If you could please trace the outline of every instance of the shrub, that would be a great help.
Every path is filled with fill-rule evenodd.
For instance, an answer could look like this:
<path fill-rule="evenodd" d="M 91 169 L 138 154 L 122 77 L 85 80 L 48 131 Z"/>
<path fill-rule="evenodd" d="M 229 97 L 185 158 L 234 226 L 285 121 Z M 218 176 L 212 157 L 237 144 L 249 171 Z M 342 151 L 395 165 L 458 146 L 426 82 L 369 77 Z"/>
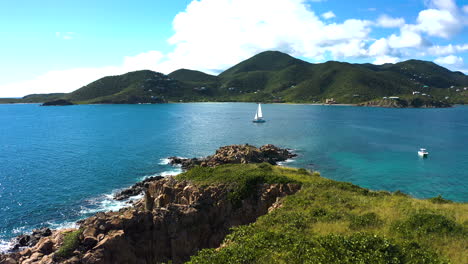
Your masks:
<path fill-rule="evenodd" d="M 64 235 L 62 244 L 55 254 L 55 257 L 60 258 L 66 258 L 70 257 L 73 253 L 74 250 L 78 247 L 79 243 L 79 238 L 83 230 L 79 229 L 78 230 L 72 231 L 65 234 Z"/>
<path fill-rule="evenodd" d="M 399 190 L 396 191 L 392 194 L 396 196 L 409 197 L 409 195 Z"/>
<path fill-rule="evenodd" d="M 440 195 L 439 195 L 436 197 L 430 198 L 429 201 L 433 203 L 439 204 L 454 203 L 451 200 L 445 199 Z"/>
<path fill-rule="evenodd" d="M 418 235 L 443 234 L 455 234 L 463 232 L 463 226 L 448 218 L 446 216 L 428 212 L 425 212 L 412 215 L 405 220 L 396 222 L 393 227 L 396 231 L 405 236 Z"/>
<path fill-rule="evenodd" d="M 212 249 L 201 250 L 197 255 L 192 257 L 189 263 L 203 264 L 208 263 L 212 264 L 221 263 L 338 263 L 342 264 L 361 263 L 380 263 L 384 264 L 414 263 L 441 264 L 446 262 L 438 257 L 436 253 L 422 248 L 416 243 L 397 243 L 391 240 L 375 235 L 359 233 L 350 236 L 336 235 L 330 235 L 314 237 L 307 237 L 303 234 L 266 232 L 257 231 L 256 233 L 249 232 L 244 236 L 237 236 L 235 240 L 229 242 L 229 246 L 218 250 Z M 236 228 L 236 232 L 241 230 Z"/>
<path fill-rule="evenodd" d="M 299 168 L 298 171 L 299 174 L 304 174 L 305 175 L 309 174 L 309 170 L 308 172 L 307 170 L 303 168 Z"/>
<path fill-rule="evenodd" d="M 367 213 L 363 215 L 351 216 L 349 228 L 354 230 L 359 229 L 370 227 L 375 227 L 380 226 L 383 222 L 379 219 L 378 215 L 372 212 L 371 213 Z"/>

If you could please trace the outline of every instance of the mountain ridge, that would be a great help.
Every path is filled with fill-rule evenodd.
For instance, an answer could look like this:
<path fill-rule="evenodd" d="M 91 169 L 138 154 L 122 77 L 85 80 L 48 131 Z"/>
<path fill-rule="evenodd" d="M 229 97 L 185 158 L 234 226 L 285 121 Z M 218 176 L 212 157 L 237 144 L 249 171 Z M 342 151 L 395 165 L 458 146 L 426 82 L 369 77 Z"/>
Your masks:
<path fill-rule="evenodd" d="M 360 103 L 390 96 L 405 97 L 428 97 L 422 98 L 453 103 L 468 103 L 468 77 L 463 73 L 451 71 L 432 62 L 417 60 L 409 60 L 392 64 L 375 65 L 367 63 L 363 64 L 354 64 L 345 62 L 329 61 L 322 63 L 309 63 L 278 51 L 264 51 L 227 69 L 216 76 L 199 71 L 184 69 L 173 71 L 167 75 L 149 70 L 134 71 L 121 75 L 103 77 L 68 94 L 55 96 L 43 95 L 35 97 L 28 96 L 16 101 L 24 101 L 27 97 L 30 103 L 32 98 L 37 100 L 54 99 L 65 99 L 79 104 L 96 103 L 150 103 L 173 102 L 226 101 L 260 102 L 324 103 L 329 97 L 340 103 Z"/>

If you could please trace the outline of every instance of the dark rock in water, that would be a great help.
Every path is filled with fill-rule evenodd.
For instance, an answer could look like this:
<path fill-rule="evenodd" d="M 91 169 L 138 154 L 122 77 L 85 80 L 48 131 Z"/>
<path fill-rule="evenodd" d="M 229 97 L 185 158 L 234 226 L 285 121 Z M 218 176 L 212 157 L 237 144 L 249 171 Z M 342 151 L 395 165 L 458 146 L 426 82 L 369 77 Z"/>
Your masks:
<path fill-rule="evenodd" d="M 67 100 L 61 99 L 52 101 L 46 102 L 45 102 L 40 106 L 61 106 L 74 105 L 73 103 Z"/>
<path fill-rule="evenodd" d="M 148 188 L 148 184 L 151 182 L 159 180 L 163 178 L 165 178 L 161 176 L 152 176 L 142 181 L 137 183 L 130 187 L 114 195 L 114 199 L 117 200 L 124 200 L 130 198 L 130 197 L 138 195 L 142 193 Z"/>
<path fill-rule="evenodd" d="M 16 251 L 21 248 L 24 247 L 31 247 L 35 246 L 42 237 L 47 237 L 51 235 L 52 235 L 52 231 L 48 228 L 40 228 L 42 229 L 37 229 L 33 230 L 32 234 L 27 234 L 18 236 L 16 239 L 15 245 L 13 246 L 12 251 Z"/>
<path fill-rule="evenodd" d="M 214 155 L 199 159 L 197 158 L 187 159 L 176 157 L 169 157 L 170 164 L 175 165 L 179 165 L 186 170 L 196 166 L 203 166 L 214 167 L 219 165 L 228 164 L 264 163 L 265 162 L 275 165 L 280 161 L 284 161 L 297 155 L 291 152 L 290 150 L 277 147 L 271 144 L 265 145 L 259 148 L 247 144 L 242 145 L 232 145 L 219 148 Z"/>

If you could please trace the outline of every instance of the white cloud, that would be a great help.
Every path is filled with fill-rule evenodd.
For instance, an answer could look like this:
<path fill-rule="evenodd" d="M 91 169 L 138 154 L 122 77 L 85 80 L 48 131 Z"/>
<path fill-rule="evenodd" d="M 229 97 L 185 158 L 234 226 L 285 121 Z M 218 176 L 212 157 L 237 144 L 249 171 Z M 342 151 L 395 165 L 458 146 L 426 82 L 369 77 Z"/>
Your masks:
<path fill-rule="evenodd" d="M 465 14 L 468 14 L 468 5 L 465 5 L 465 7 L 464 5 L 462 9 Z"/>
<path fill-rule="evenodd" d="M 433 55 L 440 56 L 451 54 L 468 51 L 468 44 L 458 45 L 454 45 L 450 44 L 445 46 L 436 45 L 429 47 L 427 51 L 429 55 Z"/>
<path fill-rule="evenodd" d="M 431 36 L 435 36 L 445 38 L 449 38 L 456 34 L 463 28 L 463 24 L 457 16 L 447 10 L 428 9 L 420 12 L 417 19 L 418 24 L 414 28 L 426 33 Z"/>
<path fill-rule="evenodd" d="M 336 16 L 332 11 L 328 11 L 328 12 L 322 14 L 322 16 L 324 19 L 328 19 L 335 18 Z"/>
<path fill-rule="evenodd" d="M 430 8 L 434 8 L 443 10 L 456 11 L 457 7 L 457 6 L 453 0 L 426 0 L 426 5 L 430 7 Z"/>
<path fill-rule="evenodd" d="M 83 68 L 48 72 L 32 80 L 0 85 L 0 96 L 18 96 L 30 93 L 51 92 L 69 92 L 101 77 L 119 74 L 134 70 L 147 69 L 167 73 L 180 68 L 197 69 L 211 74 L 227 68 L 259 52 L 267 50 L 279 50 L 298 57 L 302 56 L 314 61 L 322 61 L 330 56 L 334 59 L 363 58 L 373 59 L 376 64 L 396 62 L 405 57 L 410 57 L 422 52 L 438 56 L 450 55 L 460 59 L 453 54 L 468 50 L 467 44 L 461 45 L 431 46 L 427 38 L 432 37 L 449 38 L 460 32 L 466 20 L 461 11 L 452 0 L 435 0 L 427 1 L 428 9 L 420 11 L 414 24 L 406 24 L 404 19 L 383 15 L 374 22 L 358 19 L 347 19 L 340 23 L 329 23 L 327 20 L 335 16 L 332 10 L 323 14 L 316 14 L 308 1 L 300 0 L 193 0 L 184 11 L 177 14 L 173 21 L 174 34 L 168 39 L 168 43 L 173 47 L 172 51 L 165 54 L 157 51 L 151 51 L 123 58 L 121 65 L 98 68 Z M 375 40 L 369 35 L 375 26 L 390 28 L 399 28 L 399 31 Z M 72 32 L 57 32 L 56 37 L 61 39 L 72 38 L 77 35 Z M 437 58 L 447 62 L 447 57 Z"/>
<path fill-rule="evenodd" d="M 75 90 L 96 80 L 105 76 L 124 74 L 130 71 L 145 69 L 157 70 L 157 67 L 163 55 L 157 51 L 151 51 L 146 53 L 142 53 L 135 56 L 131 56 L 125 57 L 122 64 L 118 66 L 112 66 L 96 68 L 79 68 L 64 70 L 50 71 L 30 80 L 0 85 L 0 97 L 17 97 L 35 93 L 45 93 L 70 92 Z"/>
<path fill-rule="evenodd" d="M 418 48 L 423 46 L 424 44 L 424 40 L 421 35 L 414 30 L 412 26 L 404 25 L 400 30 L 400 35 L 393 34 L 388 38 L 389 44 L 390 47 L 395 48 Z"/>
<path fill-rule="evenodd" d="M 368 51 L 370 56 L 381 56 L 390 53 L 391 49 L 386 38 L 381 38 L 377 40 L 372 44 L 371 44 Z"/>
<path fill-rule="evenodd" d="M 377 25 L 382 27 L 389 28 L 400 27 L 404 25 L 405 24 L 405 20 L 402 18 L 393 18 L 387 15 L 383 15 L 379 17 L 377 21 Z"/>
<path fill-rule="evenodd" d="M 401 61 L 401 59 L 397 57 L 387 56 L 389 55 L 382 55 L 384 56 L 379 56 L 374 60 L 373 64 L 379 65 L 387 63 L 396 63 L 400 61 Z"/>
<path fill-rule="evenodd" d="M 463 65 L 463 58 L 453 55 L 448 55 L 450 56 L 436 58 L 434 61 L 435 63 L 443 65 L 456 66 L 458 67 Z"/>

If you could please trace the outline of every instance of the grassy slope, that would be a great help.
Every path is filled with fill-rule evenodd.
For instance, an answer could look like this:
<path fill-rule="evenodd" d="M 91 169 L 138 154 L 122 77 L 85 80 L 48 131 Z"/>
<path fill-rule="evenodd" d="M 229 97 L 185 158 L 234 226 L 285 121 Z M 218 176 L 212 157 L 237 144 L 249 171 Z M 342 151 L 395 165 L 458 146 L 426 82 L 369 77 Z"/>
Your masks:
<path fill-rule="evenodd" d="M 257 179 L 262 175 L 267 175 L 261 180 L 252 182 L 298 182 L 302 184 L 301 191 L 284 199 L 283 207 L 261 217 L 254 224 L 234 228 L 220 249 L 205 249 L 191 259 L 190 263 L 449 263 L 466 263 L 468 256 L 468 204 L 453 203 L 440 198 L 426 200 L 416 199 L 400 193 L 374 192 L 348 183 L 335 181 L 320 177 L 318 173 L 311 173 L 304 170 L 278 167 L 262 164 L 251 164 L 247 165 L 228 165 L 215 168 L 197 168 L 177 177 L 187 179 L 202 185 L 227 182 L 236 186 L 239 191 L 251 181 L 244 179 Z"/>

